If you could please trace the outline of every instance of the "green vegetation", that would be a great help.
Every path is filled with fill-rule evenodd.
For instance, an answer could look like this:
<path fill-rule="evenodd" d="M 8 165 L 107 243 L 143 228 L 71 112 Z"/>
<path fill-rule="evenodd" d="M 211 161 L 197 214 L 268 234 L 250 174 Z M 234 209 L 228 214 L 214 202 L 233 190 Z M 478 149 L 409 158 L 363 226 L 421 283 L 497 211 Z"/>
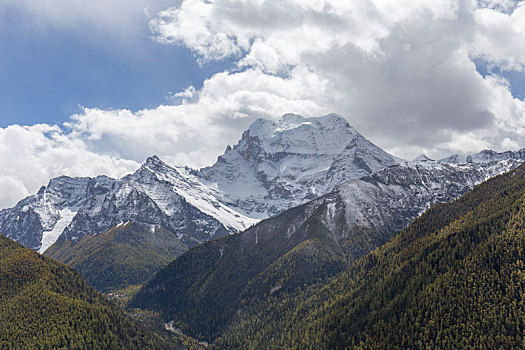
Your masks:
<path fill-rule="evenodd" d="M 103 292 L 111 292 L 131 286 L 141 284 L 148 280 L 154 273 L 167 265 L 186 250 L 187 248 L 175 235 L 159 226 L 152 229 L 147 225 L 131 222 L 117 226 L 97 236 L 85 236 L 77 242 L 64 239 L 60 239 L 46 251 L 45 255 L 69 265 L 77 271 L 96 289 Z"/>
<path fill-rule="evenodd" d="M 161 271 L 132 298 L 130 305 L 156 310 L 166 319 L 171 319 L 188 334 L 212 340 L 214 347 L 221 349 L 311 349 L 494 348 L 525 348 L 525 165 L 513 172 L 491 179 L 456 201 L 433 207 L 385 244 L 356 261 L 349 257 L 346 243 L 339 244 L 328 238 L 321 219 L 322 211 L 297 225 L 301 211 L 287 212 L 275 219 L 265 221 L 242 234 L 209 242 L 187 252 Z M 287 239 L 283 239 L 283 231 L 288 233 Z"/>
<path fill-rule="evenodd" d="M 102 295 L 89 286 L 74 270 L 28 249 L 0 235 L 0 348 L 5 349 L 147 349 L 172 348 L 131 319 L 119 308 Z"/>
<path fill-rule="evenodd" d="M 370 253 L 333 278 L 300 290 L 271 295 L 245 307 L 229 324 L 228 328 L 214 344 L 219 348 L 259 349 L 264 348 L 326 349 L 386 349 L 407 348 L 452 349 L 460 348 L 507 349 L 520 349 L 525 347 L 525 169 L 523 165 L 515 171 L 488 181 L 458 200 L 432 208 L 386 244 Z"/>
<path fill-rule="evenodd" d="M 258 300 L 287 291 L 298 289 L 319 281 L 344 269 L 347 265 L 343 249 L 334 241 L 327 237 L 327 230 L 316 215 L 310 218 L 311 213 L 303 207 L 296 208 L 270 220 L 266 220 L 243 233 L 207 242 L 188 251 L 162 270 L 132 298 L 129 306 L 159 311 L 164 320 L 174 320 L 177 326 L 186 333 L 200 339 L 212 340 L 221 333 L 240 310 Z M 283 239 L 288 229 L 289 233 L 287 238 Z M 289 231 L 290 225 L 295 228 Z"/>

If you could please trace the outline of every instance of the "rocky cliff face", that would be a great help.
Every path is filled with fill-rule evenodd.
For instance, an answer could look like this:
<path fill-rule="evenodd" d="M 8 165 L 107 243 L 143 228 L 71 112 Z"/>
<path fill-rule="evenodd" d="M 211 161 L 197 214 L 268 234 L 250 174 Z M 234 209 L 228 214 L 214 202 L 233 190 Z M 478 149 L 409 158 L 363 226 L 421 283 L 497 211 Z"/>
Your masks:
<path fill-rule="evenodd" d="M 403 228 L 434 204 L 451 201 L 466 193 L 476 185 L 494 176 L 515 168 L 521 164 L 520 160 L 508 159 L 507 160 L 476 163 L 455 164 L 432 161 L 422 161 L 410 162 L 389 167 L 364 177 L 341 184 L 331 193 L 320 198 L 314 202 L 323 204 L 323 221 L 331 233 L 333 239 L 338 242 L 346 242 L 351 258 L 357 258 L 384 243 L 395 233 Z"/>

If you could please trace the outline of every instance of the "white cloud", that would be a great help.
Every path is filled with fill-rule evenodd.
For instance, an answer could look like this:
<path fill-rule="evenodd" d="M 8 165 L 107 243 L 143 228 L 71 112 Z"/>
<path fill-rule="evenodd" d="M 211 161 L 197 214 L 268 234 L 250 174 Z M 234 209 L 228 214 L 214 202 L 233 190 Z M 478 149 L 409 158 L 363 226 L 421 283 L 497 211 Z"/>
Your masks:
<path fill-rule="evenodd" d="M 258 79 L 276 75 L 288 77 L 288 85 L 301 92 L 301 84 L 310 91 L 316 90 L 309 102 L 314 108 L 308 114 L 329 110 L 345 115 L 351 123 L 382 146 L 392 150 L 403 150 L 399 155 L 409 157 L 423 149 L 438 157 L 448 152 L 479 151 L 479 147 L 501 148 L 512 144 L 525 146 L 525 139 L 521 124 L 524 117 L 524 102 L 513 97 L 508 83 L 496 76 L 484 77 L 477 72 L 473 59 L 482 58 L 504 69 L 522 70 L 525 59 L 523 50 L 524 2 L 495 0 L 475 2 L 466 0 L 428 1 L 413 0 L 397 1 L 388 0 L 368 1 L 273 1 L 187 0 L 182 5 L 162 12 L 150 23 L 158 41 L 185 45 L 205 61 L 234 57 L 240 70 L 256 68 Z M 235 84 L 237 95 L 242 94 L 249 82 L 243 80 L 242 73 L 231 71 L 224 78 Z M 289 81 L 300 77 L 290 72 L 308 71 L 310 81 L 293 84 Z M 247 106 L 223 104 L 223 108 L 233 115 Z M 287 101 L 281 100 L 282 104 L 263 107 L 259 112 L 284 109 Z M 215 76 L 207 81 L 207 87 L 213 89 Z M 202 101 L 198 100 L 193 105 L 200 106 Z M 248 92 L 254 94 L 253 87 Z"/>
<path fill-rule="evenodd" d="M 216 59 L 224 58 L 230 55 L 240 54 L 240 50 L 234 38 L 229 34 L 219 30 L 218 26 L 208 20 L 213 17 L 214 6 L 209 2 L 191 0 L 182 2 L 181 9 L 171 8 L 159 13 L 159 17 L 151 22 L 151 29 L 159 33 L 156 39 L 162 43 L 182 43 L 190 47 L 199 54 L 208 57 Z"/>
<path fill-rule="evenodd" d="M 11 206 L 28 194 L 35 193 L 39 187 L 46 184 L 50 178 L 62 175 L 77 176 L 93 176 L 104 174 L 115 177 L 119 177 L 134 170 L 138 167 L 137 163 L 102 154 L 89 151 L 83 141 L 63 132 L 59 127 L 40 124 L 32 126 L 23 126 L 13 125 L 6 128 L 0 128 L 0 162 L 2 166 L 0 170 L 0 208 Z"/>
<path fill-rule="evenodd" d="M 323 85 L 311 72 L 298 67 L 287 77 L 267 75 L 255 68 L 235 73 L 220 73 L 207 80 L 198 92 L 191 88 L 176 96 L 181 99 L 179 105 L 167 105 L 134 113 L 127 110 L 116 110 L 84 109 L 82 114 L 74 115 L 67 125 L 72 131 L 71 137 L 82 138 L 90 148 L 99 152 L 113 152 L 126 159 L 140 160 L 152 154 L 156 154 L 173 163 L 182 164 L 198 167 L 212 163 L 227 144 L 236 141 L 244 128 L 257 117 L 275 118 L 291 110 L 308 115 L 325 113 L 328 109 L 313 101 Z"/>
<path fill-rule="evenodd" d="M 212 163 L 227 145 L 237 141 L 242 131 L 257 117 L 276 118 L 285 113 L 292 112 L 310 116 L 333 112 L 346 116 L 353 125 L 373 141 L 397 155 L 410 158 L 424 152 L 435 158 L 458 152 L 475 152 L 485 148 L 500 150 L 525 146 L 525 103 L 512 96 L 509 82 L 496 75 L 483 76 L 477 72 L 473 59 L 481 58 L 503 69 L 522 70 L 525 64 L 523 42 L 524 5 L 506 0 L 489 0 L 477 3 L 469 0 L 355 0 L 351 1 L 259 0 L 184 0 L 180 6 L 161 11 L 150 23 L 155 39 L 161 43 L 183 45 L 191 49 L 201 62 L 231 58 L 236 63 L 228 70 L 209 77 L 198 90 L 193 87 L 172 94 L 175 103 L 137 112 L 88 108 L 73 116 L 66 126 L 14 127 L 0 130 L 0 159 L 13 170 L 0 170 L 0 182 L 11 186 L 13 195 L 1 195 L 0 206 L 19 196 L 33 192 L 50 177 L 64 173 L 84 175 L 103 173 L 118 176 L 132 169 L 147 156 L 154 154 L 174 163 L 198 167 Z M 113 6 L 125 8 L 120 0 L 111 5 L 106 2 L 96 2 L 103 13 Z M 38 2 L 21 0 L 24 6 L 40 12 Z M 75 2 L 80 17 L 82 12 L 99 13 L 80 4 Z M 136 9 L 149 1 L 136 0 L 130 6 Z M 114 19 L 103 16 L 99 20 L 110 26 Z M 78 22 L 63 19 L 65 25 Z M 27 139 L 29 147 L 17 141 Z M 116 21 L 126 14 L 116 13 Z M 24 152 L 14 156 L 19 146 Z"/>
<path fill-rule="evenodd" d="M 12 177 L 10 176 L 0 175 L 0 189 L 2 189 L 2 193 L 0 197 L 0 208 L 10 207 L 16 203 L 21 199 L 29 195 L 28 191 L 24 184 L 22 179 L 17 175 L 17 178 Z"/>
<path fill-rule="evenodd" d="M 511 13 L 500 12 L 489 8 L 478 9 L 475 13 L 475 19 L 478 26 L 478 30 L 473 45 L 473 54 L 481 57 L 487 60 L 490 64 L 498 66 L 506 70 L 513 70 L 524 71 L 525 65 L 525 32 L 525 2 L 520 2 Z M 505 8 L 510 7 L 507 4 Z"/>

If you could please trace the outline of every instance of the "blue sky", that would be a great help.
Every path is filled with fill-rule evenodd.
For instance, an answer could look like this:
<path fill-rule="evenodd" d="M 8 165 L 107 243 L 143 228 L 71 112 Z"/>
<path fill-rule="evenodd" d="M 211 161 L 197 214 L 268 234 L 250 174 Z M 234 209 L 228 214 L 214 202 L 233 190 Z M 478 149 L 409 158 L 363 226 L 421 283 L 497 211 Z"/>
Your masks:
<path fill-rule="evenodd" d="M 138 24 L 132 41 L 123 43 L 103 39 L 104 33 L 93 33 L 89 35 L 84 32 L 56 27 L 49 24 L 35 23 L 30 13 L 14 6 L 2 6 L 0 2 L 0 128 L 12 124 L 30 125 L 36 123 L 60 124 L 68 120 L 70 115 L 81 112 L 79 106 L 109 109 L 128 109 L 135 111 L 146 108 L 153 108 L 161 104 L 171 103 L 170 93 L 181 91 L 191 85 L 199 89 L 204 80 L 216 72 L 223 70 L 232 63 L 228 61 L 212 62 L 200 66 L 189 49 L 181 46 L 160 44 L 152 40 L 148 25 L 148 19 L 144 17 L 142 25 Z M 97 27 L 87 26 L 86 31 L 97 31 Z"/>
<path fill-rule="evenodd" d="M 520 99 L 525 99 L 525 73 L 520 71 L 515 71 L 501 70 L 499 66 L 491 67 L 485 60 L 479 59 L 474 61 L 476 65 L 477 71 L 484 76 L 495 74 L 503 77 L 509 81 L 511 90 L 513 96 Z"/>

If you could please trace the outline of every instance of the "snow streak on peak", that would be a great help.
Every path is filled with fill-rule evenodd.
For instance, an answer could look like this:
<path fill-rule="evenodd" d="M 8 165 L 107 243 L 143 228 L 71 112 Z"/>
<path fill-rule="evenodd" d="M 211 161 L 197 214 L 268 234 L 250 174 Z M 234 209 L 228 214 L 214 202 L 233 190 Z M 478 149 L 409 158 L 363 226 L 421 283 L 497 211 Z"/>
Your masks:
<path fill-rule="evenodd" d="M 321 117 L 307 118 L 293 114 L 287 114 L 277 121 L 271 121 L 263 119 L 259 119 L 255 121 L 244 135 L 237 147 L 242 147 L 243 142 L 250 142 L 250 138 L 257 138 L 262 151 L 269 154 L 275 154 L 283 152 L 301 154 L 327 154 L 332 155 L 341 153 L 346 146 L 358 137 L 362 137 L 358 132 L 353 129 L 343 117 L 333 114 Z"/>
<path fill-rule="evenodd" d="M 189 203 L 208 215 L 214 218 L 233 231 L 242 231 L 258 221 L 259 220 L 245 216 L 242 212 L 234 210 L 223 203 L 220 199 L 223 195 L 215 187 L 204 184 L 197 176 L 193 175 L 191 170 L 179 167 L 171 167 L 163 163 L 161 170 L 157 167 L 153 173 L 159 184 L 154 182 L 154 186 L 147 186 L 142 188 L 150 195 L 161 209 L 168 211 L 171 204 L 169 200 L 167 201 L 160 200 L 162 192 L 175 193 L 183 198 Z M 158 190 L 163 187 L 163 191 Z"/>
<path fill-rule="evenodd" d="M 42 239 L 40 249 L 37 251 L 41 254 L 45 252 L 53 243 L 55 243 L 64 230 L 72 221 L 77 212 L 73 210 L 78 208 L 69 208 L 67 207 L 59 211 L 60 218 L 56 222 L 51 230 L 42 232 Z"/>

